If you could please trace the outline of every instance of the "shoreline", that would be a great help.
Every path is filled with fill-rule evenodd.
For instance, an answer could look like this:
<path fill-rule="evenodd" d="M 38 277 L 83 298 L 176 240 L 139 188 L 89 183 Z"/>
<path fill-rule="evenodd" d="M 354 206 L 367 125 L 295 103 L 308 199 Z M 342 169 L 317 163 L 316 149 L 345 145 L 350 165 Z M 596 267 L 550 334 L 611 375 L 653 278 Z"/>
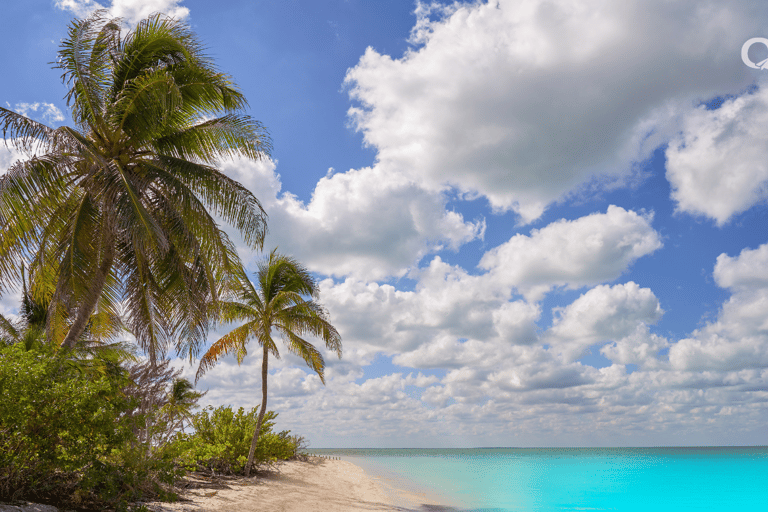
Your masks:
<path fill-rule="evenodd" d="M 280 463 L 275 470 L 259 472 L 256 478 L 230 478 L 216 482 L 192 479 L 195 488 L 190 488 L 179 495 L 182 500 L 174 503 L 154 502 L 144 504 L 153 512 L 205 512 L 209 511 L 236 512 L 265 512 L 269 511 L 294 512 L 332 511 L 345 512 L 371 511 L 390 512 L 449 511 L 458 509 L 445 506 L 420 494 L 414 494 L 371 475 L 359 466 L 349 461 L 314 457 L 310 457 L 308 461 L 288 461 Z"/>
<path fill-rule="evenodd" d="M 187 487 L 179 492 L 180 501 L 174 502 L 140 502 L 135 505 L 144 505 L 150 512 L 207 512 L 211 511 L 232 512 L 363 512 L 460 512 L 458 508 L 450 507 L 423 493 L 410 491 L 403 488 L 408 486 L 383 476 L 368 473 L 361 467 L 349 461 L 319 457 L 311 457 L 306 461 L 295 460 L 280 462 L 272 469 L 257 472 L 252 478 L 237 477 L 207 478 L 196 475 L 187 475 Z M 0 512 L 60 512 L 64 511 L 53 506 L 29 503 L 21 506 L 0 503 Z"/>
<path fill-rule="evenodd" d="M 349 457 L 343 456 L 339 459 L 360 467 L 366 474 L 370 478 L 381 487 L 389 497 L 392 505 L 403 512 L 420 511 L 440 512 L 449 511 L 459 512 L 466 509 L 446 498 L 438 488 L 417 482 L 390 468 L 365 460 L 356 460 L 356 457 Z"/>

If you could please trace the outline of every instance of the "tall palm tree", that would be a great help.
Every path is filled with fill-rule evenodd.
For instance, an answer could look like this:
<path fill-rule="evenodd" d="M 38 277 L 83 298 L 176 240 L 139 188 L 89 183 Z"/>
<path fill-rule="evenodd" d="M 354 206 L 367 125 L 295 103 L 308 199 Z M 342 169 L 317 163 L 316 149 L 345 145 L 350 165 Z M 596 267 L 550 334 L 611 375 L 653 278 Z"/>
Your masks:
<path fill-rule="evenodd" d="M 217 319 L 223 323 L 245 322 L 212 344 L 201 360 L 196 377 L 196 381 L 222 357 L 229 353 L 235 353 L 239 365 L 247 354 L 247 343 L 255 339 L 262 348 L 262 401 L 244 475 L 249 476 L 259 435 L 267 405 L 268 355 L 280 357 L 273 335 L 273 331 L 279 334 L 291 352 L 302 357 L 308 366 L 314 370 L 325 385 L 324 374 L 325 362 L 320 352 L 309 342 L 301 337 L 306 334 L 321 338 L 329 349 L 333 350 L 341 357 L 341 337 L 335 328 L 330 324 L 326 310 L 315 300 L 318 295 L 319 287 L 309 271 L 295 260 L 273 250 L 267 259 L 259 263 L 257 275 L 258 290 L 244 274 L 239 280 L 239 288 L 235 301 L 220 300 L 217 306 Z M 306 296 L 313 298 L 307 301 Z"/>
<path fill-rule="evenodd" d="M 28 262 L 33 281 L 33 294 L 49 305 L 46 329 L 48 338 L 70 349 L 83 334 L 92 318 L 117 319 L 125 312 L 127 326 L 153 361 L 176 339 L 178 351 L 194 355 L 205 338 L 208 324 L 207 302 L 216 301 L 230 273 L 238 271 L 240 262 L 232 242 L 216 223 L 215 215 L 237 228 L 250 248 L 261 248 L 266 231 L 266 213 L 251 192 L 215 168 L 220 158 L 236 156 L 260 158 L 270 150 L 270 140 L 262 125 L 243 113 L 248 104 L 229 75 L 219 72 L 187 25 L 158 14 L 144 20 L 122 37 L 120 19 L 108 19 L 105 11 L 99 11 L 84 19 L 74 19 L 61 46 L 56 67 L 63 70 L 62 80 L 70 88 L 66 97 L 76 127 L 51 128 L 0 106 L 0 124 L 6 144 L 11 143 L 32 157 L 14 163 L 0 181 L 0 292 L 18 285 L 19 267 Z"/>

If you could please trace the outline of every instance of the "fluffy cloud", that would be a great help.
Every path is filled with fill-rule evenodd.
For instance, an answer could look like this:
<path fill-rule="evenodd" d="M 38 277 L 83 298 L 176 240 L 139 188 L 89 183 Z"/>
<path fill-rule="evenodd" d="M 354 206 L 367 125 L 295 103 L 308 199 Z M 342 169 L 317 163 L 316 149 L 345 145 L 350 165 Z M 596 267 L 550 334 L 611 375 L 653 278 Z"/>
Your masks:
<path fill-rule="evenodd" d="M 422 343 L 415 349 L 396 354 L 392 359 L 394 363 L 405 367 L 420 368 L 436 368 L 456 370 L 466 368 L 489 370 L 498 365 L 500 361 L 511 360 L 519 362 L 521 358 L 525 359 L 542 354 L 496 341 L 483 341 L 475 339 L 460 341 L 456 336 L 442 335 L 427 339 L 421 339 Z"/>
<path fill-rule="evenodd" d="M 275 163 L 269 160 L 253 161 L 239 159 L 222 163 L 222 169 L 250 189 L 259 198 L 268 214 L 271 230 L 267 240 L 267 246 L 279 246 L 280 250 L 292 254 L 315 271 L 326 275 L 343 276 L 351 275 L 368 280 L 379 280 L 392 275 L 402 276 L 426 254 L 445 248 L 456 249 L 464 243 L 484 235 L 485 221 L 466 222 L 460 214 L 446 210 L 446 200 L 440 194 L 423 190 L 402 175 L 383 172 L 379 166 L 325 176 L 317 183 L 310 202 L 304 203 L 290 193 L 280 193 L 281 185 L 275 170 Z"/>
<path fill-rule="evenodd" d="M 669 341 L 665 338 L 650 332 L 648 325 L 640 321 L 635 327 L 633 331 L 619 339 L 600 348 L 600 353 L 613 362 L 619 364 L 636 364 L 648 368 L 660 367 L 662 363 L 658 357 L 659 351 L 669 347 Z"/>
<path fill-rule="evenodd" d="M 4 174 L 12 164 L 19 160 L 29 158 L 24 153 L 18 150 L 13 147 L 11 141 L 8 141 L 7 144 L 0 142 L 0 175 Z"/>
<path fill-rule="evenodd" d="M 666 151 L 667 163 L 667 177 L 672 187 L 672 197 L 677 203 L 677 210 L 713 218 L 720 227 L 735 215 L 768 198 L 768 87 L 762 87 L 756 92 L 726 101 L 718 110 L 707 110 L 702 106 L 685 116 L 682 132 L 670 144 Z"/>
<path fill-rule="evenodd" d="M 561 354 L 566 362 L 572 362 L 582 357 L 588 348 L 596 343 L 620 340 L 635 334 L 639 327 L 656 323 L 663 313 L 658 300 L 649 288 L 641 288 L 634 282 L 612 286 L 605 285 L 596 287 L 583 294 L 571 304 L 557 312 L 553 325 L 544 337 L 553 347 L 553 351 Z M 626 341 L 621 350 L 617 348 L 617 354 L 630 351 Z M 629 354 L 622 354 L 622 360 L 629 360 Z"/>
<path fill-rule="evenodd" d="M 489 366 L 483 367 L 467 358 L 467 365 L 451 369 L 442 377 L 400 371 L 364 379 L 364 371 L 336 372 L 331 364 L 325 388 L 305 369 L 289 369 L 283 361 L 274 361 L 270 382 L 270 408 L 280 412 L 280 428 L 288 428 L 307 436 L 317 445 L 366 446 L 372 441 L 393 447 L 414 439 L 419 443 L 467 446 L 481 439 L 498 439 L 499 444 L 540 445 L 543 434 L 551 445 L 653 444 L 669 438 L 681 442 L 695 438 L 700 443 L 721 444 L 736 434 L 742 440 L 756 439 L 768 417 L 760 395 L 765 393 L 768 370 L 743 370 L 736 372 L 685 372 L 668 370 L 637 371 L 629 375 L 621 364 L 599 369 L 576 363 L 565 363 L 541 347 L 520 346 L 511 351 L 484 352 Z M 252 406 L 259 405 L 259 358 L 238 367 L 215 368 L 203 385 L 216 385 L 207 398 L 214 403 L 232 403 Z M 725 416 L 715 423 L 706 421 L 715 415 Z M 674 437 L 681 426 L 685 428 L 685 436 Z"/>
<path fill-rule="evenodd" d="M 415 368 L 457 367 L 475 364 L 482 366 L 493 363 L 508 347 L 533 344 L 538 340 L 536 323 L 541 313 L 540 306 L 520 300 L 510 300 L 511 291 L 509 287 L 497 286 L 489 275 L 472 275 L 435 257 L 427 267 L 409 274 L 417 283 L 412 291 L 402 291 L 389 284 L 368 283 L 350 278 L 338 284 L 329 279 L 321 281 L 321 299 L 348 346 L 358 351 L 354 356 L 357 362 L 371 361 L 371 354 L 378 352 L 394 356 L 394 363 Z"/>
<path fill-rule="evenodd" d="M 64 116 L 60 109 L 53 104 L 42 102 L 37 102 L 33 103 L 18 103 L 14 105 L 14 110 L 18 113 L 25 116 L 33 118 L 39 118 L 43 121 L 49 123 L 57 123 L 65 120 Z M 38 116 L 38 111 L 40 112 Z"/>
<path fill-rule="evenodd" d="M 88 15 L 93 11 L 104 8 L 104 6 L 92 0 L 56 0 L 55 4 L 57 8 L 71 12 L 76 16 L 81 18 Z"/>
<path fill-rule="evenodd" d="M 519 391 L 526 390 L 549 389 L 564 389 L 594 383 L 594 377 L 590 378 L 587 373 L 597 374 L 597 371 L 577 364 L 567 365 L 542 364 L 538 365 L 517 366 L 511 369 L 502 370 L 491 375 L 488 380 L 503 390 Z"/>
<path fill-rule="evenodd" d="M 21 303 L 21 290 L 16 289 L 6 293 L 0 297 L 0 314 L 4 315 L 7 318 L 15 318 Z"/>
<path fill-rule="evenodd" d="M 154 13 L 162 13 L 177 19 L 183 19 L 189 16 L 189 9 L 180 5 L 184 0 L 112 0 L 110 6 L 91 0 L 56 0 L 55 4 L 58 8 L 72 12 L 76 16 L 83 18 L 96 10 L 105 8 L 109 9 L 111 16 L 123 18 L 128 24 L 132 25 Z"/>
<path fill-rule="evenodd" d="M 768 309 L 768 284 L 765 277 L 768 273 L 768 244 L 764 244 L 756 249 L 745 249 L 735 258 L 723 254 L 718 257 L 714 272 L 715 279 L 720 286 L 729 288 L 733 294 L 720 310 L 717 320 L 694 332 L 691 337 L 681 340 L 672 346 L 669 353 L 669 361 L 676 370 L 712 370 L 733 371 L 748 368 L 768 368 L 768 319 L 765 313 Z"/>
<path fill-rule="evenodd" d="M 546 291 L 555 286 L 579 287 L 615 279 L 636 259 L 660 247 L 658 235 L 650 225 L 651 217 L 611 206 L 605 214 L 595 214 L 572 221 L 557 221 L 527 236 L 517 235 L 508 242 L 486 253 L 479 264 L 486 272 L 476 276 L 435 256 L 426 267 L 409 272 L 408 276 L 417 282 L 412 291 L 402 291 L 392 285 L 374 283 L 352 278 L 339 283 L 329 279 L 321 282 L 321 297 L 348 345 L 354 347 L 357 362 L 367 364 L 376 351 L 393 356 L 396 364 L 420 368 L 456 368 L 472 364 L 483 366 L 503 356 L 509 347 L 530 345 L 539 342 L 536 323 L 541 313 L 540 306 L 529 301 L 540 299 Z M 552 340 L 558 340 L 571 359 L 577 359 L 576 353 L 599 341 L 619 341 L 634 334 L 638 326 L 655 323 L 661 314 L 658 301 L 649 289 L 642 289 L 633 282 L 612 287 L 601 286 L 588 292 L 565 310 L 549 334 Z M 512 300 L 514 289 L 521 290 L 530 300 Z"/>
<path fill-rule="evenodd" d="M 651 226 L 652 214 L 642 215 L 613 205 L 608 207 L 606 213 L 597 213 L 573 220 L 559 220 L 539 230 L 533 230 L 530 236 L 519 234 L 500 246 L 486 253 L 480 261 L 480 267 L 489 270 L 496 282 L 508 284 L 517 288 L 530 300 L 538 300 L 553 287 L 562 286 L 572 289 L 614 280 L 620 276 L 638 258 L 650 254 L 662 246 L 658 233 Z"/>
<path fill-rule="evenodd" d="M 719 255 L 717 259 L 713 274 L 716 282 L 720 287 L 739 290 L 768 288 L 768 244 L 764 244 L 755 249 L 743 249 L 738 257 L 731 257 L 726 254 Z"/>
<path fill-rule="evenodd" d="M 468 193 L 484 195 L 495 208 L 516 210 L 525 222 L 537 218 L 547 205 L 595 176 L 613 175 L 598 181 L 614 183 L 630 170 L 629 162 L 643 158 L 675 132 L 674 116 L 689 109 L 695 99 L 743 89 L 753 76 L 737 57 L 742 43 L 767 23 L 766 14 L 758 2 L 721 3 L 690 0 L 671 3 L 662 0 L 614 2 L 599 0 L 566 1 L 501 0 L 453 5 L 434 21 L 429 20 L 431 8 L 422 4 L 417 9 L 420 18 L 414 33 L 415 47 L 398 60 L 370 48 L 346 77 L 350 95 L 358 104 L 349 114 L 369 145 L 376 147 L 381 166 L 403 172 L 431 188 L 451 186 Z"/>

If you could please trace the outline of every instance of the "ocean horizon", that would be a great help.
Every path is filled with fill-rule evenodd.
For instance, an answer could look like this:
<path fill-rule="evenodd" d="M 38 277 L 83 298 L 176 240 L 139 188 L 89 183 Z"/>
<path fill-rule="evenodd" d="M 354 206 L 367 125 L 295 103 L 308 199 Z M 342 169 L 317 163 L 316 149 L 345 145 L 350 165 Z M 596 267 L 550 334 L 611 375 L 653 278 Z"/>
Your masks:
<path fill-rule="evenodd" d="M 764 484 L 768 471 L 768 446 L 668 446 L 664 447 L 598 447 L 513 448 L 503 447 L 469 448 L 356 448 L 352 449 L 318 448 L 307 450 L 312 454 L 346 460 L 360 466 L 386 488 L 404 490 L 411 496 L 423 496 L 425 503 L 436 502 L 451 510 L 471 512 L 525 512 L 579 510 L 610 511 L 629 511 L 768 510 L 768 486 Z"/>

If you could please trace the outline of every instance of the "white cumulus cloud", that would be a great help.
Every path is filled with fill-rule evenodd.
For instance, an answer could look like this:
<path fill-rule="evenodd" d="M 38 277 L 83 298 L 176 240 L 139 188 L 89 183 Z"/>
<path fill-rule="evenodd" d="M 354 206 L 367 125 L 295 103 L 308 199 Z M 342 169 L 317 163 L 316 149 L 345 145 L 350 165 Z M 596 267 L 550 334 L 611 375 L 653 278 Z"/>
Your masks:
<path fill-rule="evenodd" d="M 446 209 L 446 199 L 439 193 L 426 191 L 402 175 L 386 173 L 378 166 L 334 174 L 318 181 L 309 203 L 304 203 L 290 193 L 281 193 L 280 177 L 275 173 L 276 165 L 272 160 L 253 161 L 237 159 L 221 163 L 222 170 L 248 187 L 262 203 L 269 216 L 270 233 L 266 243 L 296 257 L 314 271 L 332 276 L 353 276 L 367 280 L 379 280 L 391 276 L 402 276 L 426 255 L 444 248 L 456 249 L 466 242 L 483 237 L 485 226 L 484 220 L 465 221 L 460 214 Z"/>
<path fill-rule="evenodd" d="M 398 59 L 369 48 L 346 77 L 350 95 L 357 103 L 349 112 L 354 125 L 363 132 L 365 141 L 376 148 L 381 166 L 407 173 L 432 188 L 455 187 L 464 192 L 485 196 L 496 209 L 516 211 L 526 223 L 538 217 L 550 203 L 598 176 L 598 182 L 615 184 L 630 171 L 632 160 L 642 160 L 676 131 L 673 121 L 679 113 L 691 109 L 696 100 L 725 92 L 739 92 L 751 81 L 752 73 L 737 57 L 741 44 L 768 23 L 768 15 L 758 2 L 723 3 L 694 1 L 635 0 L 616 2 L 601 0 L 503 0 L 457 4 L 430 22 L 430 7 L 420 3 L 414 35 L 415 47 Z"/>
<path fill-rule="evenodd" d="M 0 175 L 4 174 L 12 164 L 19 160 L 23 160 L 29 158 L 26 154 L 13 147 L 11 140 L 6 142 L 0 143 Z"/>
<path fill-rule="evenodd" d="M 573 220 L 560 220 L 538 230 L 533 230 L 530 236 L 520 234 L 513 236 L 510 240 L 486 253 L 482 258 L 479 267 L 489 270 L 496 282 L 508 284 L 515 287 L 530 300 L 540 300 L 546 292 L 555 287 L 562 286 L 572 289 L 611 281 L 619 277 L 638 258 L 652 253 L 662 246 L 659 234 L 651 227 L 653 214 L 640 214 L 611 204 L 605 213 L 596 213 Z"/>
<path fill-rule="evenodd" d="M 720 254 L 713 273 L 718 284 L 731 290 L 732 296 L 722 305 L 717 320 L 696 331 L 688 338 L 679 341 L 670 348 L 669 361 L 676 370 L 710 370 L 733 371 L 749 368 L 768 368 L 768 284 L 765 277 L 768 273 L 768 244 L 764 244 L 755 249 L 744 249 L 737 258 Z"/>
<path fill-rule="evenodd" d="M 14 110 L 21 115 L 35 119 L 39 119 L 48 123 L 57 123 L 65 120 L 64 116 L 60 109 L 53 104 L 44 102 L 27 103 L 23 102 L 14 105 Z"/>
<path fill-rule="evenodd" d="M 600 348 L 600 353 L 613 362 L 619 364 L 635 364 L 649 368 L 657 367 L 663 365 L 658 357 L 659 351 L 669 347 L 669 341 L 663 337 L 651 332 L 648 325 L 644 322 L 638 322 L 633 331 L 619 339 Z"/>
<path fill-rule="evenodd" d="M 743 249 L 737 258 L 722 254 L 718 256 L 713 274 L 716 282 L 720 287 L 737 289 L 768 288 L 768 244 L 764 244 L 755 249 Z"/>
<path fill-rule="evenodd" d="M 661 317 L 663 313 L 658 300 L 649 288 L 643 288 L 633 282 L 612 286 L 604 285 L 598 286 L 583 294 L 571 304 L 557 312 L 553 325 L 544 337 L 553 347 L 553 351 L 560 353 L 566 361 L 572 362 L 582 357 L 589 347 L 599 342 L 616 341 L 634 334 L 638 327 L 656 323 Z"/>
<path fill-rule="evenodd" d="M 707 216 L 721 226 L 733 217 L 768 198 L 768 87 L 763 87 L 753 93 L 725 101 L 719 109 L 708 110 L 701 106 L 684 117 L 682 132 L 671 143 L 666 151 L 667 163 L 667 177 L 672 187 L 672 197 L 677 203 L 677 210 L 693 214 Z"/>

